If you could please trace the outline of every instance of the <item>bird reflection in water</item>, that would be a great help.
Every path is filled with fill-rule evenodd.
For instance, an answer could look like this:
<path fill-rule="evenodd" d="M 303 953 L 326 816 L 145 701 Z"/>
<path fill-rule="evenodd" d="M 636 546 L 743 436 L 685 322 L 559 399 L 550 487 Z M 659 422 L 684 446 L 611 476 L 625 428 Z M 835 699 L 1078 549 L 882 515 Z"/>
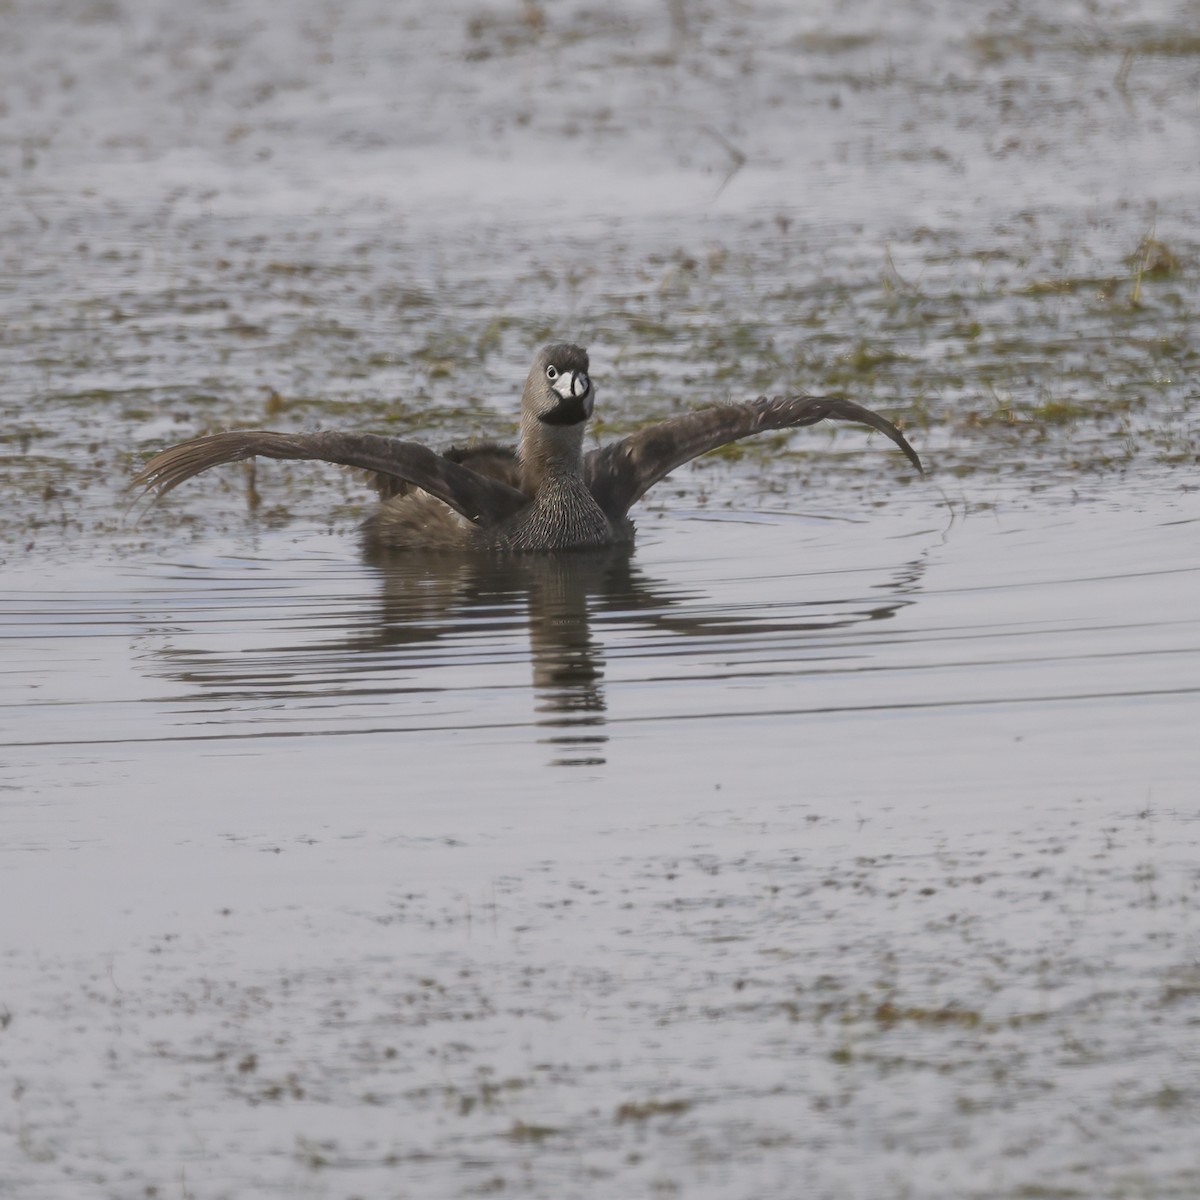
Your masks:
<path fill-rule="evenodd" d="M 211 644 L 188 649 L 179 626 L 159 637 L 153 659 L 169 677 L 187 684 L 189 697 L 221 702 L 221 724 L 229 733 L 263 733 L 263 713 L 270 712 L 271 733 L 413 732 L 449 727 L 420 700 L 446 700 L 476 688 L 475 725 L 516 728 L 533 719 L 552 766 L 599 766 L 606 763 L 609 739 L 606 652 L 632 662 L 664 656 L 727 654 L 731 645 L 770 635 L 807 637 L 890 619 L 918 598 L 924 558 L 881 569 L 880 598 L 869 599 L 856 584 L 853 595 L 808 601 L 719 603 L 703 588 L 685 588 L 647 577 L 627 545 L 551 556 L 375 550 L 366 556 L 379 590 L 317 599 L 304 588 L 291 609 L 278 601 L 279 573 L 267 571 L 262 595 L 238 589 L 232 611 L 191 631 Z M 262 608 L 270 602 L 272 636 L 263 639 Z M 381 703 L 393 714 L 409 701 L 402 718 L 380 720 Z M 532 681 L 533 711 L 511 693 L 528 691 Z M 528 650 L 513 640 L 521 625 L 527 630 Z M 523 679 L 509 683 L 508 665 L 516 665 Z M 499 705 L 503 711 L 489 716 L 487 704 Z M 249 599 L 253 614 L 237 611 Z M 530 675 L 519 666 L 527 656 Z"/>
<path fill-rule="evenodd" d="M 552 765 L 571 766 L 603 765 L 608 735 L 605 729 L 604 655 L 591 630 L 592 611 L 640 608 L 653 591 L 632 563 L 632 548 L 625 546 L 556 556 L 457 555 L 374 552 L 368 560 L 382 572 L 383 637 L 408 641 L 414 595 L 420 596 L 428 616 L 439 615 L 447 633 L 459 631 L 498 604 L 509 610 L 523 603 L 527 613 L 536 723 L 547 731 L 540 740 L 552 748 Z M 425 634 L 440 636 L 436 627 Z"/>

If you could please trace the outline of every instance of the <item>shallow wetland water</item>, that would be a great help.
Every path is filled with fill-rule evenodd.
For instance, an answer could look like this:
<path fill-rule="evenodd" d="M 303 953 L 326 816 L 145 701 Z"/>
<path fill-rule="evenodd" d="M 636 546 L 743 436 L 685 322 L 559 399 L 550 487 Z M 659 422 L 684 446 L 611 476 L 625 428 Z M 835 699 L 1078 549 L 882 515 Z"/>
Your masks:
<path fill-rule="evenodd" d="M 1184 1198 L 1200 1193 L 1200 507 L 1196 413 L 1200 297 L 1199 30 L 1187 5 L 877 5 L 322 5 L 165 6 L 132 0 L 81 6 L 2 3 L 0 431 L 0 1197 L 445 1197 Z M 922 480 L 884 440 L 847 425 L 761 440 L 679 472 L 640 506 L 634 552 L 501 562 L 450 557 L 367 559 L 354 534 L 369 497 L 350 472 L 274 463 L 212 471 L 152 509 L 128 511 L 123 482 L 154 448 L 213 428 L 357 426 L 433 443 L 509 435 L 531 349 L 554 336 L 591 347 L 601 440 L 691 405 L 782 390 L 842 391 L 901 422 L 930 469 Z"/>

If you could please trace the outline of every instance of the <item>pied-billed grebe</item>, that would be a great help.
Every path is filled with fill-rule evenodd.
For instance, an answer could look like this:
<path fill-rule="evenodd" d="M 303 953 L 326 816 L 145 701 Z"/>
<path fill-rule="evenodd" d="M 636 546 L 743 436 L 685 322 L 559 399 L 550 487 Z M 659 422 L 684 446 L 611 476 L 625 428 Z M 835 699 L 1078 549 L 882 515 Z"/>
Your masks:
<path fill-rule="evenodd" d="M 439 454 L 418 444 L 367 434 L 328 432 L 293 434 L 265 431 L 236 431 L 195 438 L 153 456 L 132 482 L 161 496 L 208 467 L 258 456 L 280 459 L 321 460 L 372 471 L 382 502 L 364 528 L 368 541 L 381 547 L 548 551 L 592 548 L 631 542 L 634 529 L 627 513 L 643 494 L 677 467 L 706 452 L 755 433 L 809 425 L 829 418 L 863 423 L 887 435 L 920 471 L 922 462 L 899 430 L 882 416 L 846 399 L 800 395 L 757 399 L 702 410 L 662 422 L 584 455 L 583 431 L 594 406 L 587 351 L 561 342 L 538 351 L 525 384 L 517 449 L 490 444 Z"/>

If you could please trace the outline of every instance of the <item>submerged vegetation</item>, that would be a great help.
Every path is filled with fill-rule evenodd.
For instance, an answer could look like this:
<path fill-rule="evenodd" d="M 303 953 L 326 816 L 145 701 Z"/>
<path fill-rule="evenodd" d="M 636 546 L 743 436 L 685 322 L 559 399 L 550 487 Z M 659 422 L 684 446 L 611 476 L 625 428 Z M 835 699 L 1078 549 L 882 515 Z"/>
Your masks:
<path fill-rule="evenodd" d="M 464 277 L 426 280 L 405 245 L 382 245 L 370 256 L 348 256 L 334 235 L 308 241 L 303 261 L 285 258 L 289 238 L 227 239 L 203 248 L 245 282 L 241 311 L 197 327 L 193 314 L 218 304 L 220 279 L 189 292 L 146 290 L 136 260 L 116 306 L 98 312 L 88 290 L 109 279 L 86 250 L 74 264 L 84 284 L 78 312 L 52 320 L 32 307 L 7 333 L 10 350 L 26 364 L 9 381 L 0 481 L 6 497 L 3 539 L 9 547 L 122 531 L 119 490 L 144 454 L 193 434 L 231 427 L 355 427 L 440 444 L 513 435 L 523 362 L 530 347 L 553 336 L 578 336 L 591 346 L 599 392 L 595 436 L 604 439 L 684 409 L 758 393 L 844 393 L 891 416 L 914 436 L 936 477 L 1021 479 L 1028 486 L 1145 465 L 1191 466 L 1200 452 L 1191 412 L 1199 353 L 1196 256 L 1148 234 L 1096 268 L 1068 246 L 1041 247 L 1032 235 L 979 247 L 925 230 L 838 267 L 822 261 L 820 249 L 784 223 L 764 219 L 717 244 L 650 252 L 631 244 L 581 249 L 570 277 L 539 261 L 532 243 L 512 244 L 508 260 L 526 266 L 487 287 Z M 819 430 L 749 440 L 711 458 L 740 465 L 731 487 L 743 500 L 756 488 L 868 487 L 882 474 L 907 484 L 902 462 L 870 451 L 852 431 Z M 258 518 L 356 520 L 369 496 L 352 475 L 273 464 L 258 484 L 266 503 Z M 229 471 L 171 505 L 176 520 L 244 518 L 244 480 Z M 521 312 L 520 298 L 536 286 L 544 297 L 537 311 Z M 395 298 L 440 293 L 436 309 Z M 573 314 L 553 330 L 544 314 L 551 308 Z M 18 404 L 22 385 L 33 402 Z"/>
<path fill-rule="evenodd" d="M 739 16 L 677 3 L 636 12 L 528 4 L 379 24 L 368 39 L 348 13 L 280 29 L 291 62 L 312 58 L 319 85 L 280 80 L 266 32 L 251 22 L 225 28 L 219 67 L 193 52 L 194 29 L 164 14 L 140 75 L 122 75 L 129 48 L 114 7 L 99 5 L 79 47 L 69 15 L 20 25 L 52 58 L 75 46 L 61 74 L 62 104 L 115 95 L 89 119 L 111 125 L 101 160 L 134 146 L 145 176 L 90 174 L 97 152 L 88 121 L 62 120 L 28 53 L 7 65 L 31 101 L 9 111 L 17 199 L 2 215 L 5 372 L 0 380 L 0 546 L 4 550 L 123 531 L 121 489 L 133 466 L 166 443 L 216 428 L 351 426 L 442 444 L 514 432 L 517 393 L 533 346 L 563 336 L 590 346 L 598 386 L 597 435 L 606 437 L 686 408 L 764 392 L 842 392 L 905 425 L 937 477 L 1042 486 L 1116 470 L 1194 466 L 1200 254 L 1179 147 L 1193 145 L 1196 33 L 1172 15 L 1137 21 L 1117 10 L 1084 26 L 1021 7 L 888 21 L 803 10 Z M 449 214 L 435 191 L 410 191 L 396 172 L 395 80 L 440 98 L 448 68 L 487 103 L 477 109 L 430 106 L 425 136 L 505 184 L 504 162 L 597 164 L 629 186 L 627 202 L 592 203 L 590 175 L 565 206 L 538 194 Z M 839 495 L 907 477 L 899 459 L 867 452 L 854 432 L 810 430 L 785 439 L 751 441 L 727 456 L 737 494 L 836 485 Z M 366 493 L 351 479 L 276 465 L 260 482 L 264 513 L 352 520 Z M 230 479 L 173 499 L 154 536 L 193 517 L 246 519 Z M 358 43 L 362 70 L 339 104 L 337 35 Z M 209 174 L 179 182 L 168 165 L 195 138 Z M 578 99 L 564 111 L 549 82 L 564 70 L 580 82 Z M 638 209 L 648 171 L 669 199 Z M 223 125 L 208 110 L 215 93 L 227 98 Z M 342 191 L 323 187 L 345 165 Z M 214 71 L 241 85 L 214 88 Z"/>

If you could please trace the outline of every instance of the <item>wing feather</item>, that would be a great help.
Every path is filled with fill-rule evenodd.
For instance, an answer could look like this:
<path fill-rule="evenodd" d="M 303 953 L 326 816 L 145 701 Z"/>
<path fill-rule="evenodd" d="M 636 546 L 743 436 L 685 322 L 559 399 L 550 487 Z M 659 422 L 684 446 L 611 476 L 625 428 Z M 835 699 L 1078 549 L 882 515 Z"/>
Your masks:
<path fill-rule="evenodd" d="M 529 504 L 529 497 L 501 480 L 490 478 L 419 445 L 369 434 L 328 433 L 288 434 L 266 431 L 234 431 L 196 438 L 163 451 L 148 460 L 130 484 L 161 497 L 195 475 L 214 466 L 260 456 L 278 459 L 317 460 L 363 469 L 385 479 L 399 479 L 425 490 L 471 521 L 485 527 L 501 522 Z"/>
<path fill-rule="evenodd" d="M 902 433 L 889 421 L 863 406 L 841 398 L 799 395 L 786 397 L 761 397 L 750 401 L 703 410 L 661 422 L 588 454 L 584 464 L 585 479 L 598 504 L 611 519 L 623 517 L 648 489 L 678 467 L 707 452 L 756 433 L 811 425 L 828 418 L 863 423 L 877 430 L 894 442 L 923 474 L 921 461 Z"/>

